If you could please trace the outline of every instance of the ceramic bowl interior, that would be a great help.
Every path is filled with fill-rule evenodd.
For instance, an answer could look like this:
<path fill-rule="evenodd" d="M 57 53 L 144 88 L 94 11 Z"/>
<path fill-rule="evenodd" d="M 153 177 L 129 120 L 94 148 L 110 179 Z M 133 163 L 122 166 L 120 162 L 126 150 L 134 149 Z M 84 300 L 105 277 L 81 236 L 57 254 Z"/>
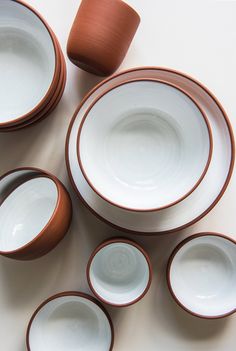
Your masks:
<path fill-rule="evenodd" d="M 56 208 L 58 199 L 58 192 L 56 184 L 50 178 L 44 177 L 38 177 L 27 181 L 20 185 L 7 196 L 0 206 L 0 221 L 1 225 L 0 230 L 0 251 L 7 252 L 16 250 L 31 242 L 44 228 L 50 220 Z"/>
<path fill-rule="evenodd" d="M 99 306 L 90 300 L 79 296 L 62 296 L 50 301 L 40 309 L 34 318 L 30 328 L 29 337 L 29 345 L 31 351 L 49 351 L 53 350 L 62 351 L 72 350 L 95 351 L 108 351 L 110 348 L 112 337 L 111 328 L 107 316 Z"/>
<path fill-rule="evenodd" d="M 45 96 L 48 91 L 53 80 L 56 62 L 54 46 L 52 39 L 45 25 L 35 13 L 25 6 L 17 2 L 9 0 L 1 0 L 0 5 L 0 78 L 0 94 L 1 98 L 0 111 L 0 123 L 12 121 L 32 111 L 41 101 Z"/>
<path fill-rule="evenodd" d="M 207 169 L 211 152 L 211 142 L 209 126 L 201 111 L 192 99 L 178 88 L 162 81 L 142 80 L 124 83 L 110 90 L 100 97 L 90 108 L 84 118 L 78 137 L 78 158 L 85 177 L 92 188 L 101 196 L 115 205 L 132 210 L 145 211 L 167 207 L 179 201 L 189 194 L 199 183 Z"/>
<path fill-rule="evenodd" d="M 118 242 L 109 244 L 100 249 L 93 258 L 89 270 L 89 276 L 91 285 L 98 296 L 110 304 L 119 305 L 129 304 L 138 299 L 145 291 L 148 285 L 150 277 L 149 265 L 143 253 L 139 249 L 132 245 L 126 243 Z"/>
<path fill-rule="evenodd" d="M 236 243 L 233 242 L 223 237 L 206 235 L 207 236 L 200 236 L 186 242 L 177 252 L 174 256 L 170 267 L 169 278 L 172 291 L 177 299 L 186 309 L 195 314 L 200 316 L 211 317 L 220 316 L 228 313 L 236 309 Z"/>

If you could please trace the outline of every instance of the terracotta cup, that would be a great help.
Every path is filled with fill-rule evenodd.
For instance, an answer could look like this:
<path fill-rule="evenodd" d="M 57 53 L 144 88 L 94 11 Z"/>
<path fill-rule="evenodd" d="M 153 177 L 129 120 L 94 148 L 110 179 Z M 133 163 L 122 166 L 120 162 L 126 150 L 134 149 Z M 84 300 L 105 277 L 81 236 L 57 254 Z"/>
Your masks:
<path fill-rule="evenodd" d="M 102 76 L 110 75 L 120 66 L 125 56 L 138 27 L 140 22 L 140 18 L 136 11 L 123 1 L 119 0 L 82 0 L 80 7 L 74 21 L 69 37 L 67 48 L 68 57 L 74 64 L 86 71 Z"/>
<path fill-rule="evenodd" d="M 0 247 L 0 255 L 19 260 L 31 260 L 42 256 L 52 250 L 63 238 L 67 232 L 72 218 L 72 204 L 68 193 L 64 186 L 56 177 L 49 173 L 39 169 L 29 167 L 12 170 L 0 177 L 0 220 L 1 224 Z"/>

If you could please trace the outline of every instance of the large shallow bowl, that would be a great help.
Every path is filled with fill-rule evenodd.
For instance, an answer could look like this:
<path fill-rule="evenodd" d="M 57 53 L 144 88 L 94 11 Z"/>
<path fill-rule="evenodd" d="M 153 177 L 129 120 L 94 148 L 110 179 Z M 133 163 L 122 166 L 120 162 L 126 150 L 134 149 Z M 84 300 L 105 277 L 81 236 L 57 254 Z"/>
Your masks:
<path fill-rule="evenodd" d="M 77 193 L 88 208 L 99 218 L 116 228 L 133 233 L 151 234 L 171 232 L 177 231 L 195 223 L 208 213 L 218 202 L 224 193 L 231 177 L 233 169 L 235 157 L 235 152 L 233 131 L 226 113 L 220 103 L 209 90 L 196 80 L 183 73 L 169 69 L 154 67 L 144 67 L 142 68 L 136 68 L 122 72 L 109 78 L 98 85 L 86 96 L 76 111 L 71 122 L 68 132 L 66 146 L 66 159 L 69 175 L 72 183 Z M 82 119 L 86 111 L 96 98 L 108 89 L 117 85 L 130 79 L 143 79 L 141 78 L 160 79 L 172 83 L 187 91 L 191 94 L 205 112 L 210 123 L 214 142 L 213 154 L 209 168 L 204 178 L 197 188 L 184 200 L 169 208 L 158 211 L 150 212 L 135 212 L 122 209 L 110 204 L 99 196 L 88 184 L 78 164 L 77 155 L 77 137 Z"/>
<path fill-rule="evenodd" d="M 173 297 L 178 304 L 188 312 L 196 316 L 204 318 L 219 318 L 224 317 L 236 312 L 236 243 L 234 240 L 222 235 L 213 233 L 201 233 L 189 237 L 180 243 L 174 250 L 169 260 L 167 270 L 167 280 L 170 291 Z"/>
<path fill-rule="evenodd" d="M 86 294 L 78 292 L 65 292 L 51 297 L 40 305 L 34 313 L 28 325 L 26 341 L 28 351 L 66 351 L 70 350 L 87 351 L 112 351 L 114 340 L 114 334 L 112 322 L 110 316 L 101 304 L 94 298 Z"/>
<path fill-rule="evenodd" d="M 72 212 L 71 201 L 68 193 L 60 181 L 52 175 L 42 170 L 30 168 L 13 170 L 0 178 L 0 220 L 1 224 L 0 237 L 0 254 L 12 258 L 23 260 L 38 258 L 53 249 L 64 236 L 66 233 L 70 224 Z"/>
<path fill-rule="evenodd" d="M 45 102 L 53 95 L 55 87 L 55 82 L 58 81 L 60 65 L 55 41 L 51 30 L 41 16 L 33 9 L 29 6 L 19 1 L 3 0 L 0 3 L 0 74 L 1 78 L 0 87 L 0 94 L 1 98 L 0 109 L 0 127 L 9 126 L 29 118 L 44 106 Z"/>
<path fill-rule="evenodd" d="M 152 269 L 150 260 L 148 254 L 136 243 L 130 240 L 122 238 L 114 238 L 104 242 L 97 247 L 91 255 L 87 267 L 87 277 L 89 285 L 95 296 L 105 303 L 115 306 L 120 307 L 128 306 L 137 302 L 142 299 L 147 292 L 151 284 L 152 278 Z"/>
<path fill-rule="evenodd" d="M 78 157 L 81 169 L 86 179 L 95 192 L 113 205 L 135 211 L 153 211 L 172 206 L 186 197 L 196 188 L 206 173 L 211 158 L 212 144 L 210 128 L 206 116 L 191 96 L 172 84 L 155 80 L 138 80 L 136 81 L 128 81 L 105 92 L 94 101 L 86 113 L 80 126 L 78 137 Z"/>

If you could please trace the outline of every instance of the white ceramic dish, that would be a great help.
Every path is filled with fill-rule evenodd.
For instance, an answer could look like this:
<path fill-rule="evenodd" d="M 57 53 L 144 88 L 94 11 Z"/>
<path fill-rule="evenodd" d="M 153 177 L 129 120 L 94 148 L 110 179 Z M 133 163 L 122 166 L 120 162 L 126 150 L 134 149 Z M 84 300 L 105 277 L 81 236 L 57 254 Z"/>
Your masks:
<path fill-rule="evenodd" d="M 236 242 L 226 237 L 215 234 L 200 234 L 189 237 L 179 244 L 172 254 L 169 261 L 167 272 L 167 278 L 169 287 L 172 295 L 179 305 L 189 312 L 199 317 L 206 318 L 219 318 L 231 314 L 236 311 Z"/>
<path fill-rule="evenodd" d="M 211 155 L 211 134 L 207 119 L 202 111 L 191 97 L 173 85 L 161 81 L 149 80 L 127 81 L 107 91 L 100 96 L 90 106 L 83 119 L 78 136 L 78 159 L 85 178 L 94 191 L 104 199 L 116 206 L 135 211 L 152 211 L 172 206 L 186 197 L 197 187 L 207 170 Z"/>
<path fill-rule="evenodd" d="M 50 178 L 44 177 L 39 177 L 25 182 L 14 190 L 3 202 L 0 207 L 0 221 L 1 225 L 0 234 L 0 252 L 7 252 L 17 250 L 33 240 L 43 229 L 47 225 L 55 210 L 58 199 L 58 193 L 56 184 Z"/>
<path fill-rule="evenodd" d="M 87 268 L 87 274 L 89 285 L 93 292 L 101 301 L 114 306 L 128 306 L 140 300 L 147 292 L 150 286 L 152 277 L 151 264 L 147 254 L 137 244 L 125 239 L 111 239 L 98 246 L 91 256 Z"/>
<path fill-rule="evenodd" d="M 32 318 L 28 327 L 27 338 L 27 347 L 29 351 L 66 351 L 70 350 L 87 351 L 107 351 L 112 350 L 113 340 L 113 327 L 109 316 L 103 307 L 94 299 L 88 295 L 74 292 L 69 292 L 56 295 L 47 300 L 37 309 Z"/>
<path fill-rule="evenodd" d="M 182 73 L 168 69 L 158 68 L 139 68 L 121 73 L 106 80 L 93 89 L 82 102 L 75 114 L 70 126 L 67 138 L 66 155 L 68 171 L 72 182 L 76 191 L 81 197 L 86 205 L 101 219 L 117 228 L 133 232 L 148 233 L 166 232 L 175 231 L 188 226 L 196 222 L 209 212 L 219 200 L 225 191 L 231 176 L 233 168 L 235 155 L 233 133 L 226 114 L 220 104 L 212 94 L 203 86 L 195 80 Z M 78 165 L 77 156 L 77 136 L 81 121 L 86 111 L 90 105 L 99 95 L 115 85 L 131 79 L 143 79 L 141 78 L 161 79 L 174 84 L 189 92 L 195 99 L 205 112 L 211 127 L 214 145 L 211 162 L 207 173 L 202 181 L 192 194 L 181 202 L 169 208 L 155 212 L 141 212 L 137 213 L 118 208 L 109 204 L 94 192 L 85 179 Z"/>
<path fill-rule="evenodd" d="M 0 5 L 0 107 L 0 124 L 14 121 L 26 115 L 35 109 L 42 101 L 48 92 L 52 84 L 56 67 L 55 49 L 51 35 L 45 25 L 36 14 L 27 7 L 15 1 L 7 0 L 1 0 Z"/>

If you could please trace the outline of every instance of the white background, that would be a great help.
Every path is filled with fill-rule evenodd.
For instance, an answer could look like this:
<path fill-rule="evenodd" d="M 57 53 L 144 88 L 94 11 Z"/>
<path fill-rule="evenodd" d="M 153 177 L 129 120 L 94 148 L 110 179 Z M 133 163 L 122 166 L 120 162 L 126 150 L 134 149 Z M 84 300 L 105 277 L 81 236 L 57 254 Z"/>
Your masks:
<path fill-rule="evenodd" d="M 68 76 L 66 90 L 61 103 L 48 119 L 29 129 L 0 136 L 0 173 L 22 166 L 34 166 L 43 168 L 53 173 L 61 179 L 70 191 L 73 200 L 74 214 L 72 225 L 68 235 L 56 249 L 43 258 L 30 262 L 20 262 L 0 257 L 0 351 L 25 351 L 25 330 L 31 314 L 42 301 L 51 295 L 64 290 L 78 290 L 89 292 L 85 276 L 85 266 L 90 253 L 100 241 L 111 236 L 123 234 L 110 228 L 97 219 L 82 205 L 70 186 L 64 159 L 64 149 L 66 134 L 73 113 L 84 94 L 101 79 L 81 71 L 67 60 Z M 155 65 L 169 67 L 184 71 L 206 84 L 223 104 L 234 126 L 236 125 L 236 1 L 198 0 L 128 0 L 140 14 L 142 21 L 132 46 L 120 70 L 126 68 L 144 65 Z M 173 351 L 235 351 L 236 316 L 214 321 L 201 320 L 189 315 L 178 307 L 172 299 L 166 287 L 165 278 L 165 270 L 168 257 L 173 248 L 183 237 L 199 231 L 216 231 L 236 237 L 236 205 L 235 201 L 236 181 L 234 177 L 222 200 L 211 213 L 197 224 L 187 230 L 173 234 L 156 237 L 146 237 L 128 235 L 144 246 L 150 254 L 154 269 L 154 275 L 151 289 L 144 299 L 136 305 L 124 309 L 108 308 L 115 324 L 115 342 L 114 351 Z M 28 0 L 45 17 L 57 35 L 64 51 L 72 22 L 80 2 L 76 0 Z"/>

